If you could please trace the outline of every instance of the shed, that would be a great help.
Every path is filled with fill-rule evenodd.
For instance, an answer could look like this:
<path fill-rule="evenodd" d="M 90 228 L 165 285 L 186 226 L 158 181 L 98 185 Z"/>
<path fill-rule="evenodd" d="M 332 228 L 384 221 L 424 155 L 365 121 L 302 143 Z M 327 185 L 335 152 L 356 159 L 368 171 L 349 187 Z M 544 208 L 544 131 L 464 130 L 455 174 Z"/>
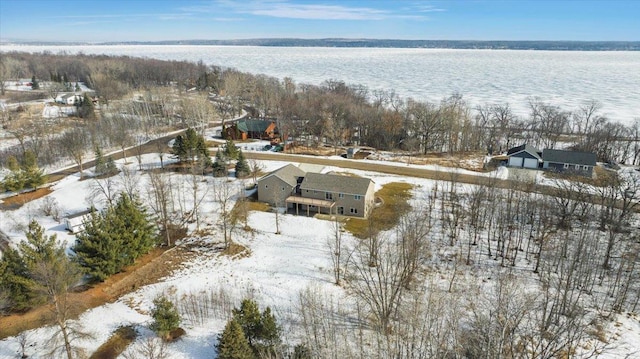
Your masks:
<path fill-rule="evenodd" d="M 75 234 L 84 231 L 84 222 L 90 219 L 91 213 L 96 209 L 89 209 L 84 211 L 83 211 L 69 215 L 64 218 L 65 229 Z"/>

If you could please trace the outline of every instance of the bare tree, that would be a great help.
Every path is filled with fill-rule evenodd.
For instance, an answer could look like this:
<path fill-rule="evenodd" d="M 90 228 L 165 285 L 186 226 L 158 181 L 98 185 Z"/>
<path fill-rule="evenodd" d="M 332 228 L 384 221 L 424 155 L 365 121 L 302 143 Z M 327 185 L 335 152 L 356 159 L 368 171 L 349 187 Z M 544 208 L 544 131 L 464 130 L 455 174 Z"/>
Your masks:
<path fill-rule="evenodd" d="M 62 147 L 65 151 L 73 160 L 79 168 L 80 175 L 80 179 L 83 179 L 83 163 L 85 156 L 87 148 L 86 133 L 83 127 L 78 127 L 64 133 L 60 139 L 60 143 Z"/>
<path fill-rule="evenodd" d="M 359 245 L 351 262 L 352 269 L 349 281 L 356 296 L 364 302 L 375 318 L 375 327 L 382 333 L 390 333 L 392 330 L 391 326 L 407 284 L 408 272 L 402 258 L 402 246 L 395 240 L 385 236 L 380 238 L 377 256 L 375 258 L 375 262 L 371 263 L 370 252 L 366 241 Z"/>
<path fill-rule="evenodd" d="M 173 199 L 172 192 L 172 184 L 170 178 L 165 174 L 161 172 L 149 171 L 150 193 L 151 191 L 149 198 L 153 199 L 150 206 L 154 212 L 159 218 L 162 225 L 162 230 L 164 233 L 167 247 L 171 247 L 171 222 L 170 207 L 172 204 Z"/>
<path fill-rule="evenodd" d="M 331 258 L 335 284 L 339 286 L 341 285 L 342 274 L 344 270 L 342 268 L 344 261 L 343 255 L 342 230 L 342 226 L 337 217 L 336 216 L 332 223 L 332 234 L 327 240 L 328 248 Z"/>
<path fill-rule="evenodd" d="M 226 178 L 215 182 L 215 186 L 213 190 L 215 202 L 218 204 L 219 224 L 222 230 L 225 249 L 228 248 L 232 241 L 232 233 L 235 228 L 235 223 L 232 221 L 233 213 L 232 199 L 233 191 L 230 183 Z"/>
<path fill-rule="evenodd" d="M 157 337 L 147 337 L 141 341 L 136 343 L 123 354 L 124 359 L 136 359 L 140 358 L 153 359 L 165 359 L 169 358 L 168 346 L 167 342 Z"/>
<path fill-rule="evenodd" d="M 37 289 L 40 294 L 48 300 L 58 330 L 54 335 L 49 342 L 49 347 L 53 356 L 61 351 L 65 353 L 68 359 L 72 359 L 82 354 L 81 350 L 73 345 L 73 341 L 89 337 L 87 333 L 83 331 L 75 324 L 68 322 L 72 315 L 72 310 L 79 304 L 73 302 L 70 293 L 71 289 L 77 284 L 81 276 L 80 271 L 76 264 L 69 259 L 64 252 L 64 248 L 60 247 L 56 252 L 56 259 L 41 260 L 35 263 L 32 269 L 32 275 L 38 286 Z"/>

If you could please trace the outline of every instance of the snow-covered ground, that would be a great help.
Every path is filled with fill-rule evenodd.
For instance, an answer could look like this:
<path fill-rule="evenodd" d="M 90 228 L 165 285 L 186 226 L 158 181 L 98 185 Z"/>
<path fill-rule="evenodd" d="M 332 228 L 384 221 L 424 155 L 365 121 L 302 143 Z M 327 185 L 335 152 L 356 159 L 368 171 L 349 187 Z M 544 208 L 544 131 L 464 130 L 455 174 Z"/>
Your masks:
<path fill-rule="evenodd" d="M 252 254 L 238 259 L 222 256 L 210 249 L 212 244 L 222 243 L 222 234 L 217 230 L 218 204 L 213 198 L 213 188 L 228 180 L 208 177 L 199 182 L 199 196 L 203 199 L 199 209 L 203 224 L 214 228 L 211 235 L 203 237 L 189 237 L 182 242 L 196 246 L 199 255 L 158 283 L 142 287 L 114 302 L 87 311 L 75 322 L 93 334 L 93 339 L 76 343 L 90 354 L 108 338 L 115 329 L 123 325 L 134 325 L 140 333 L 137 343 L 155 335 L 146 328 L 151 319 L 149 314 L 153 299 L 163 293 L 178 298 L 192 295 L 196 296 L 224 290 L 236 304 L 248 296 L 257 299 L 261 306 L 270 306 L 278 318 L 286 318 L 295 306 L 300 292 L 309 287 L 342 300 L 348 296 L 344 289 L 333 285 L 332 266 L 327 244 L 332 232 L 331 222 L 307 217 L 287 215 L 280 216 L 280 234 L 275 235 L 275 214 L 263 212 L 251 212 L 248 219 L 252 233 L 240 231 L 233 234 L 233 240 L 247 247 Z M 31 219 L 35 219 L 43 225 L 48 235 L 55 234 L 60 241 L 71 247 L 75 237 L 65 231 L 63 224 L 41 213 L 44 203 L 54 201 L 62 213 L 74 213 L 85 209 L 90 205 L 104 206 L 104 199 L 96 190 L 96 180 L 89 179 L 80 181 L 77 173 L 55 183 L 52 193 L 46 197 L 27 203 L 16 211 L 0 211 L 0 229 L 16 243 L 24 238 L 24 230 Z M 213 354 L 217 336 L 223 329 L 226 318 L 212 317 L 201 322 L 190 320 L 181 323 L 187 334 L 179 341 L 169 344 L 170 358 L 209 358 Z M 626 354 L 637 352 L 640 348 L 640 323 L 636 317 L 620 315 L 610 327 L 615 339 L 615 349 L 608 353 L 608 358 L 624 358 Z M 433 189 L 434 181 L 415 178 L 352 170 L 328 166 L 322 172 L 339 171 L 372 178 L 376 184 L 376 190 L 391 182 L 406 182 L 414 185 L 413 198 L 423 198 Z M 45 327 L 25 332 L 28 343 L 27 355 L 31 358 L 44 358 L 48 339 L 54 332 L 54 327 Z M 179 193 L 177 201 L 188 210 L 193 204 L 191 200 L 191 181 L 178 174 L 170 174 L 170 179 Z M 19 349 L 18 338 L 11 337 L 0 341 L 0 358 L 14 358 Z M 138 191 L 145 203 L 150 200 L 146 174 L 135 174 Z M 143 155 L 143 167 L 159 167 L 159 157 L 155 154 Z M 287 162 L 262 161 L 265 173 L 284 166 Z M 126 166 L 134 172 L 138 167 L 137 159 L 117 160 L 118 167 Z M 121 175 L 112 177 L 114 189 L 123 189 L 125 180 Z M 251 180 L 236 180 L 230 176 L 227 183 L 238 189 Z M 356 241 L 350 234 L 344 233 L 346 243 Z M 497 171 L 497 177 L 506 178 L 505 168 Z M 446 170 L 435 166 L 419 166 L 424 168 Z M 190 224 L 190 230 L 195 230 L 195 224 Z M 470 186 L 461 186 L 462 191 Z"/>

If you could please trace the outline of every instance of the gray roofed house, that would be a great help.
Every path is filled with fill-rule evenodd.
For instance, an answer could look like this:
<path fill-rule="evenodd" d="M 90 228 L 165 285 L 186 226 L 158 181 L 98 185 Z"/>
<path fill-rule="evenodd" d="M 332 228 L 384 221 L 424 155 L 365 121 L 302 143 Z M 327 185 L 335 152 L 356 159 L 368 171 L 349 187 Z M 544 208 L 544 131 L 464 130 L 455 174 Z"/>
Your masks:
<path fill-rule="evenodd" d="M 307 173 L 300 187 L 303 190 L 307 190 L 305 189 L 320 191 L 360 195 L 365 195 L 371 179 L 367 178 L 329 174 Z"/>
<path fill-rule="evenodd" d="M 545 149 L 542 154 L 543 168 L 553 171 L 559 172 L 576 174 L 591 177 L 593 174 L 593 169 L 596 165 L 596 155 L 593 153 L 573 151 L 561 150 Z"/>
<path fill-rule="evenodd" d="M 306 172 L 290 164 L 263 177 L 258 180 L 258 199 L 277 207 L 286 207 L 298 214 L 302 211 L 309 215 L 317 213 L 335 214 L 362 217 L 367 217 L 374 205 L 374 182 L 368 178 Z"/>

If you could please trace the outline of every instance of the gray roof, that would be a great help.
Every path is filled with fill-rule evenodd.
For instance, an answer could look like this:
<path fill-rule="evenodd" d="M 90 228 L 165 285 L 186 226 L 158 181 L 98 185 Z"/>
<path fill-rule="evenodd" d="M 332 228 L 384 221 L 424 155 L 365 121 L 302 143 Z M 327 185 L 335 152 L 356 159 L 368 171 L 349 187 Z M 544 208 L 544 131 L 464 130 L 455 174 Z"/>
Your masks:
<path fill-rule="evenodd" d="M 294 165 L 290 164 L 280 168 L 261 178 L 260 180 L 264 179 L 271 176 L 275 176 L 288 184 L 293 187 L 297 185 L 297 177 L 304 177 L 306 173 Z"/>
<path fill-rule="evenodd" d="M 540 152 L 539 150 L 532 146 L 527 144 L 525 144 L 509 149 L 507 153 L 508 156 L 511 156 L 524 151 L 524 152 L 528 153 L 539 160 L 541 160 L 541 158 L 539 154 Z"/>
<path fill-rule="evenodd" d="M 310 171 L 305 177 L 301 185 L 301 189 L 308 190 L 313 190 L 336 193 L 341 193 L 359 195 L 366 195 L 371 179 L 367 178 L 347 176 L 328 174 L 311 173 Z"/>
<path fill-rule="evenodd" d="M 583 165 L 596 166 L 596 155 L 593 153 L 582 152 L 561 150 L 545 149 L 543 151 L 542 157 L 545 162 L 574 164 L 575 165 Z"/>

